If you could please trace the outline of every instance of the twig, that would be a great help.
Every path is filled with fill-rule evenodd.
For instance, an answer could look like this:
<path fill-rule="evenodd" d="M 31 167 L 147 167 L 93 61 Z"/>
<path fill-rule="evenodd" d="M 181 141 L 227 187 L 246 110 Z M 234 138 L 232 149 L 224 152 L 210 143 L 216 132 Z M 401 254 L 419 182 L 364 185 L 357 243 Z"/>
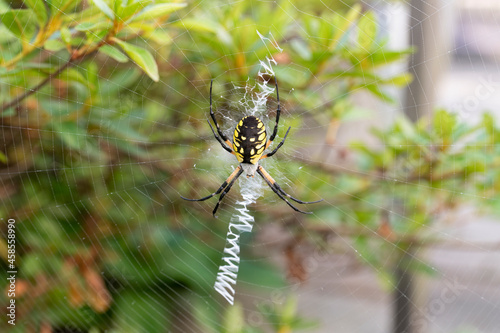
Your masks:
<path fill-rule="evenodd" d="M 15 98 L 11 101 L 2 105 L 0 108 L 0 114 L 7 109 L 13 107 L 17 105 L 23 100 L 36 92 L 49 82 L 52 79 L 56 77 L 66 69 L 74 64 L 75 61 L 80 60 L 93 53 L 97 51 L 101 47 L 106 44 L 112 45 L 113 43 L 111 40 L 112 36 L 110 32 L 103 40 L 96 45 L 92 47 L 87 46 L 79 50 L 73 50 L 72 54 L 65 64 L 64 64 L 54 72 L 36 86 Z"/>
<path fill-rule="evenodd" d="M 60 67 L 56 71 L 52 73 L 45 79 L 37 85 L 24 93 L 18 96 L 9 102 L 3 104 L 0 108 L 0 113 L 12 107 L 16 106 L 23 100 L 31 95 L 35 93 L 65 70 L 73 64 L 73 57 L 70 57 L 70 59 Z"/>

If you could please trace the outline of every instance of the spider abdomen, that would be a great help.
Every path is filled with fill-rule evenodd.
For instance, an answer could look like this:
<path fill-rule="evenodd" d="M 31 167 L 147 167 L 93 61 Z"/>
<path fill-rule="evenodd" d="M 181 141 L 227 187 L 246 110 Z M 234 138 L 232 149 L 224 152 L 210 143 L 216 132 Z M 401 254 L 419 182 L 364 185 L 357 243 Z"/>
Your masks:
<path fill-rule="evenodd" d="M 241 119 L 236 126 L 233 137 L 233 149 L 237 158 L 239 163 L 245 163 L 256 164 L 262 155 L 266 147 L 267 137 L 265 126 L 263 122 L 258 118 L 254 116 L 248 116 Z"/>

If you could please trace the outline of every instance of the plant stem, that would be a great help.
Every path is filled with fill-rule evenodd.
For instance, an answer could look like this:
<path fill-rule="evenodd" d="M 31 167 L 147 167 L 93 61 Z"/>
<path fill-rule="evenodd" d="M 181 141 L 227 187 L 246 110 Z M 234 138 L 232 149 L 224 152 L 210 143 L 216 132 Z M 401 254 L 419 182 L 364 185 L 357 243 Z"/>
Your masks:
<path fill-rule="evenodd" d="M 96 45 L 92 47 L 88 46 L 83 48 L 79 50 L 75 50 L 70 57 L 64 64 L 51 74 L 44 80 L 34 87 L 30 89 L 24 93 L 18 96 L 9 102 L 3 104 L 0 108 L 0 113 L 6 110 L 19 104 L 23 100 L 36 92 L 69 67 L 73 65 L 76 60 L 80 60 L 88 55 L 93 53 L 99 49 L 102 46 L 106 44 L 113 44 L 108 41 L 112 36 L 107 36 L 107 38 Z"/>
<path fill-rule="evenodd" d="M 12 107 L 16 106 L 23 100 L 31 95 L 35 93 L 69 67 L 73 64 L 73 58 L 71 57 L 70 59 L 55 71 L 52 73 L 45 79 L 37 85 L 24 93 L 18 96 L 9 102 L 3 104 L 0 108 L 0 113 Z"/>

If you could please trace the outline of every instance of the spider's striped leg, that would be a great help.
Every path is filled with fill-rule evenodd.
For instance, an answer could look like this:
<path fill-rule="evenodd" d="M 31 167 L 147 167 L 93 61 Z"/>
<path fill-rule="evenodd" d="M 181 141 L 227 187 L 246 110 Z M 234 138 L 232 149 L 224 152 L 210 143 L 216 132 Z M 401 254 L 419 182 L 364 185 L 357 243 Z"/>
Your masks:
<path fill-rule="evenodd" d="M 262 159 L 273 156 L 284 143 L 289 132 L 291 128 L 292 127 L 289 127 L 283 139 L 273 151 L 269 153 L 262 156 L 261 157 L 260 159 Z M 266 148 L 269 146 L 271 141 L 269 140 L 267 144 L 266 143 Z"/>
<path fill-rule="evenodd" d="M 276 87 L 277 99 L 278 105 L 276 115 L 276 120 L 273 132 L 270 137 L 266 144 L 265 149 L 267 149 L 271 144 L 274 140 L 277 134 L 278 128 L 281 109 L 280 104 L 279 93 L 277 79 L 276 82 Z M 284 139 L 272 153 L 266 155 L 263 158 L 271 156 L 279 149 L 284 142 Z M 288 132 L 290 130 L 290 126 L 285 136 L 285 139 Z"/>
<path fill-rule="evenodd" d="M 233 185 L 238 178 L 243 172 L 243 170 L 239 167 L 237 168 L 241 169 L 239 171 L 229 183 L 220 196 L 218 201 L 213 211 L 213 216 L 216 217 L 216 212 L 221 202 L 224 197 L 230 190 Z"/>
<path fill-rule="evenodd" d="M 312 204 L 321 202 L 325 199 L 321 199 L 316 201 L 308 202 L 297 199 L 293 197 L 287 193 L 276 183 L 275 184 L 275 185 L 280 192 L 284 195 L 296 202 L 300 204 Z"/>
<path fill-rule="evenodd" d="M 321 202 L 325 199 L 322 199 L 310 202 L 303 201 L 296 198 L 295 198 L 284 191 L 279 185 L 280 184 L 274 183 L 275 186 L 279 192 L 287 197 L 300 204 L 312 204 Z"/>
<path fill-rule="evenodd" d="M 227 137 L 221 130 L 219 125 L 215 117 L 215 115 L 212 108 L 212 88 L 213 80 L 211 80 L 210 89 L 210 115 L 216 127 L 218 133 L 220 137 L 229 147 L 231 147 L 231 143 Z"/>
<path fill-rule="evenodd" d="M 268 141 L 272 142 L 274 140 L 277 134 L 278 127 L 280 115 L 281 110 L 280 105 L 279 93 L 277 80 L 275 80 L 276 90 L 278 106 L 277 105 L 276 119 L 275 126 L 272 134 Z"/>
<path fill-rule="evenodd" d="M 234 151 L 229 147 L 226 144 L 215 132 L 213 127 L 208 119 L 207 120 L 207 121 L 210 126 L 211 130 L 212 130 L 213 134 L 217 140 L 225 150 L 232 154 L 234 154 Z"/>
<path fill-rule="evenodd" d="M 282 194 L 296 202 L 302 204 L 311 204 L 320 202 L 324 200 L 325 199 L 321 199 L 316 201 L 308 202 L 297 199 L 287 193 L 275 182 L 274 183 L 274 185 L 277 190 Z M 269 180 L 275 181 L 274 180 L 263 168 L 262 170 L 263 174 L 267 175 L 269 178 Z"/>
<path fill-rule="evenodd" d="M 191 199 L 181 196 L 182 199 L 190 201 L 203 201 L 208 199 L 222 192 L 222 190 L 228 186 L 228 182 L 230 184 L 241 174 L 242 170 L 242 169 L 239 165 L 230 176 L 223 183 L 216 192 L 213 193 L 207 196 L 200 199 Z"/>
<path fill-rule="evenodd" d="M 297 208 L 293 205 L 285 198 L 281 192 L 283 192 L 272 177 L 266 172 L 262 166 L 259 166 L 257 170 L 259 174 L 266 182 L 273 191 L 283 200 L 293 209 L 298 212 L 305 214 L 312 214 L 312 212 L 306 212 L 301 210 Z M 291 198 L 292 197 L 285 193 L 286 196 Z"/>

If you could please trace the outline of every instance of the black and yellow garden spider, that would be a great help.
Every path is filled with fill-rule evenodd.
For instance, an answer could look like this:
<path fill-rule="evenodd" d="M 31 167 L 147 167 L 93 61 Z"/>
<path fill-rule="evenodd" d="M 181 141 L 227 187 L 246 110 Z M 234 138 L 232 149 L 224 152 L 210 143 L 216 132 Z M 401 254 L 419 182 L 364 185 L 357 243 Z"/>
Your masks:
<path fill-rule="evenodd" d="M 216 134 L 212 125 L 208 119 L 207 120 L 215 137 L 224 149 L 235 156 L 240 164 L 228 178 L 222 184 L 217 191 L 205 197 L 198 199 L 189 199 L 181 196 L 181 198 L 190 201 L 204 201 L 222 192 L 216 205 L 213 211 L 213 216 L 215 217 L 216 212 L 222 200 L 242 173 L 245 172 L 248 177 L 254 177 L 256 171 L 261 176 L 273 191 L 293 209 L 298 212 L 306 214 L 312 214 L 312 212 L 306 212 L 297 208 L 288 201 L 285 197 L 289 198 L 294 201 L 301 204 L 310 204 L 320 202 L 324 199 L 311 202 L 305 202 L 297 199 L 286 193 L 275 181 L 258 162 L 262 159 L 273 156 L 284 143 L 291 127 L 289 127 L 283 139 L 273 151 L 264 155 L 263 152 L 268 148 L 275 138 L 277 134 L 280 115 L 281 112 L 277 80 L 276 83 L 276 88 L 278 107 L 277 107 L 275 127 L 270 138 L 266 141 L 267 135 L 264 123 L 258 118 L 254 116 L 247 116 L 242 118 L 235 127 L 232 143 L 221 130 L 212 109 L 212 79 L 210 87 L 210 115 L 217 129 L 219 136 Z"/>

